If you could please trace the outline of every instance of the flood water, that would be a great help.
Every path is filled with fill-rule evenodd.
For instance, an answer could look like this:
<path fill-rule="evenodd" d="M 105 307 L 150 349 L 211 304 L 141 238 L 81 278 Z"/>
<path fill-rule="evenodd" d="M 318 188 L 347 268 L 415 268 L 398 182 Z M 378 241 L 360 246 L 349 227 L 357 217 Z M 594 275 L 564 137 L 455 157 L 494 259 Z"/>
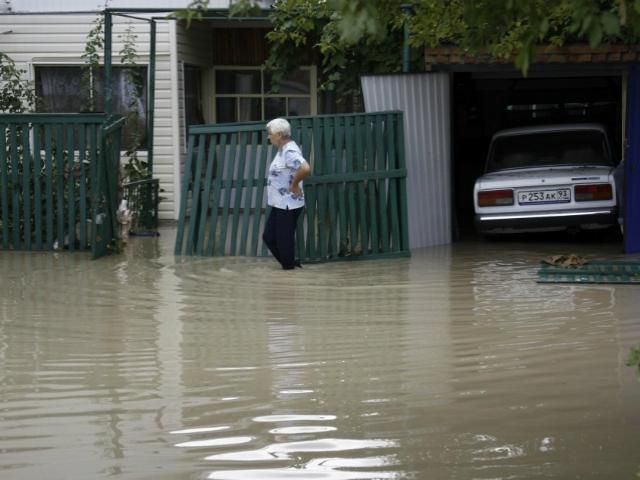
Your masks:
<path fill-rule="evenodd" d="M 174 230 L 163 229 L 160 238 L 133 238 L 125 254 L 90 262 L 85 254 L 0 252 L 0 479 L 74 479 L 365 480 L 390 479 L 634 479 L 640 470 L 640 384 L 634 370 L 624 365 L 631 347 L 640 344 L 640 287 L 632 285 L 563 285 L 535 284 L 539 260 L 550 254 L 575 253 L 604 259 L 620 257 L 620 244 L 463 243 L 414 251 L 410 259 L 315 264 L 284 272 L 271 259 L 173 257 Z"/>

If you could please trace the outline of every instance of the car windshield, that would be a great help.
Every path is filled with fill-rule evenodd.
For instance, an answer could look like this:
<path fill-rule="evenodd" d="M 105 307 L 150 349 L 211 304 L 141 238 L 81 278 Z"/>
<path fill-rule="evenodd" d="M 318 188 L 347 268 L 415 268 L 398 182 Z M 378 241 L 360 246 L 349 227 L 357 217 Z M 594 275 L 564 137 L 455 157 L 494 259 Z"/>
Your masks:
<path fill-rule="evenodd" d="M 488 158 L 486 171 L 490 172 L 503 169 L 558 165 L 607 165 L 611 164 L 605 135 L 601 131 L 592 130 L 588 131 L 570 131 L 535 133 L 523 135 L 513 135 L 496 138 L 492 144 Z"/>

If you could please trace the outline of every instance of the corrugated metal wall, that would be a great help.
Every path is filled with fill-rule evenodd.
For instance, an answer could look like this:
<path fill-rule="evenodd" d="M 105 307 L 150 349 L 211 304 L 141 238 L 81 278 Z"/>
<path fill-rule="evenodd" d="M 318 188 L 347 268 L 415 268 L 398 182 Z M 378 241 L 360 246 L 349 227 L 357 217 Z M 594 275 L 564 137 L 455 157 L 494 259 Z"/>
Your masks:
<path fill-rule="evenodd" d="M 452 238 L 451 149 L 450 98 L 450 78 L 448 74 L 437 74 L 414 74 L 363 76 L 362 83 L 366 112 L 393 110 L 400 110 L 404 112 L 405 135 L 405 154 L 408 173 L 407 180 L 410 248 L 412 249 L 450 243 Z"/>

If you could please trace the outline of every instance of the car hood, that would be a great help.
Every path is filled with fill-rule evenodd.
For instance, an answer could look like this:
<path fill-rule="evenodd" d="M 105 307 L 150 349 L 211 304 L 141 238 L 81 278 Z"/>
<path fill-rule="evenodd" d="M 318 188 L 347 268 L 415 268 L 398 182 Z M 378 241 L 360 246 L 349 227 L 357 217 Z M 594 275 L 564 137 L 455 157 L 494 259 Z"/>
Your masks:
<path fill-rule="evenodd" d="M 567 184 L 582 183 L 605 182 L 610 181 L 610 176 L 615 168 L 611 166 L 559 166 L 557 167 L 543 167 L 512 169 L 493 172 L 484 175 L 479 178 L 476 183 L 479 188 L 491 188 L 507 184 L 512 187 L 527 186 L 547 186 Z"/>

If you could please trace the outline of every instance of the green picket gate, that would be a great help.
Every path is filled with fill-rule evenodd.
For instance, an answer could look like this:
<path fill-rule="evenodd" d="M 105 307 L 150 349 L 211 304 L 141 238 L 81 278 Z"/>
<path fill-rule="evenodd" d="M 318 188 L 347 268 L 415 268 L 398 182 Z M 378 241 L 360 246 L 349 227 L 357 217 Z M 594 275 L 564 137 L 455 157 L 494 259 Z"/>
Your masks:
<path fill-rule="evenodd" d="M 291 118 L 292 137 L 301 147 L 312 168 L 312 174 L 304 180 L 306 210 L 298 224 L 297 237 L 298 257 L 307 262 L 347 259 L 409 256 L 403 125 L 402 112 L 382 112 L 373 114 L 329 115 Z M 266 180 L 268 166 L 276 151 L 269 145 L 264 122 L 192 126 L 189 130 L 187 154 L 184 167 L 181 203 L 174 254 L 199 255 L 263 256 L 268 254 L 260 236 L 269 211 L 266 207 Z"/>
<path fill-rule="evenodd" d="M 91 251 L 92 258 L 97 258 L 107 253 L 118 232 L 116 215 L 118 196 L 118 180 L 121 132 L 125 119 L 119 116 L 109 118 L 103 114 L 0 114 L 0 250 L 50 250 Z"/>

